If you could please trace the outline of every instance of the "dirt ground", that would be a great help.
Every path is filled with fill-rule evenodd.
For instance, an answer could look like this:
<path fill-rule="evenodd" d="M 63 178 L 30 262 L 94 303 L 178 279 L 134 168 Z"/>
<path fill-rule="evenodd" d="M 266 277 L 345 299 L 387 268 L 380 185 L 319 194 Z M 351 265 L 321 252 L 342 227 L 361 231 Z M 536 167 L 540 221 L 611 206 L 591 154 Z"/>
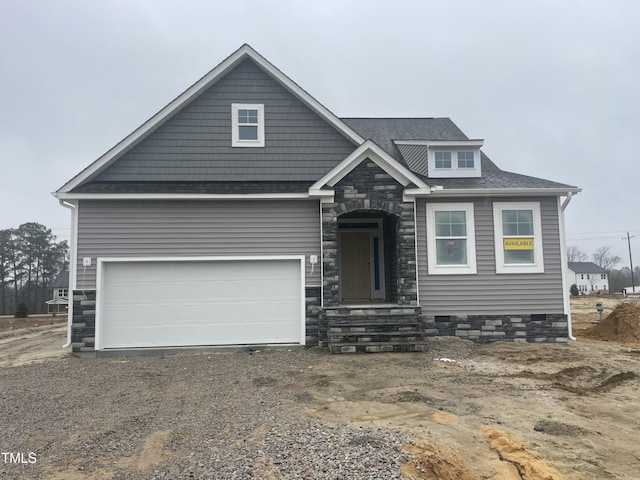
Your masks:
<path fill-rule="evenodd" d="M 3 332 L 21 329 L 47 325 L 62 324 L 66 324 L 67 320 L 66 314 L 64 315 L 59 314 L 55 316 L 49 315 L 32 315 L 26 318 L 15 318 L 12 316 L 6 316 L 0 317 L 0 332 Z"/>
<path fill-rule="evenodd" d="M 454 338 L 433 338 L 428 353 L 414 354 L 331 355 L 319 348 L 303 352 L 306 368 L 287 381 L 287 386 L 296 398 L 296 402 L 283 402 L 281 408 L 300 410 L 324 423 L 335 425 L 365 425 L 381 429 L 402 429 L 414 439 L 403 447 L 407 460 L 401 467 L 402 477 L 408 480 L 426 479 L 455 480 L 495 479 L 517 480 L 640 479 L 640 343 L 586 339 L 585 334 L 599 317 L 594 305 L 598 300 L 604 304 L 604 318 L 621 302 L 621 298 L 579 297 L 572 300 L 574 332 L 579 341 L 560 344 L 493 343 L 479 346 Z M 25 330 L 23 334 L 0 339 L 0 367 L 9 368 L 34 362 L 52 362 L 71 354 L 60 348 L 65 340 L 65 327 Z M 161 438 L 151 457 L 156 464 L 170 457 L 171 453 Z"/>

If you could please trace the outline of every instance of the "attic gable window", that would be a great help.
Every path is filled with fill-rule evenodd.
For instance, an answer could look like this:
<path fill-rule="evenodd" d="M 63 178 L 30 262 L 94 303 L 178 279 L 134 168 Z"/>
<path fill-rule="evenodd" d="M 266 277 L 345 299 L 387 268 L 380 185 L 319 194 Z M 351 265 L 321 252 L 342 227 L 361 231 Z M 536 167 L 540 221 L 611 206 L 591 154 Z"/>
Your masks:
<path fill-rule="evenodd" d="M 264 126 L 264 104 L 232 104 L 232 147 L 264 147 L 265 143 Z"/>

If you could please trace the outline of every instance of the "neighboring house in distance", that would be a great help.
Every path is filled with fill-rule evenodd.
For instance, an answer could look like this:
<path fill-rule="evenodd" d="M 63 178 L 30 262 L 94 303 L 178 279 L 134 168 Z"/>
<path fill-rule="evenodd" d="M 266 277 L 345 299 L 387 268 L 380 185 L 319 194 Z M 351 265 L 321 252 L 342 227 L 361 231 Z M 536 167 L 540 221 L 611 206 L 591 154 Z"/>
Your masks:
<path fill-rule="evenodd" d="M 69 275 L 69 271 L 61 271 L 52 284 L 52 299 L 46 302 L 47 306 L 47 311 L 54 314 L 61 313 L 66 313 L 68 309 Z"/>
<path fill-rule="evenodd" d="M 639 294 L 640 292 L 640 286 L 631 286 L 627 287 L 624 287 L 622 290 L 624 296 L 635 296 Z"/>
<path fill-rule="evenodd" d="M 73 301 L 69 332 L 74 352 L 91 354 L 110 349 L 213 345 L 293 344 L 328 346 L 332 352 L 423 351 L 426 336 L 451 335 L 475 341 L 566 341 L 570 334 L 563 211 L 580 188 L 500 170 L 482 151 L 483 140 L 469 139 L 449 118 L 339 118 L 249 46 L 245 44 L 117 145 L 53 193 L 72 213 L 71 247 Z"/>
<path fill-rule="evenodd" d="M 609 284 L 607 271 L 592 262 L 568 262 L 570 278 L 570 284 L 576 284 L 581 295 L 596 293 L 609 292 Z"/>

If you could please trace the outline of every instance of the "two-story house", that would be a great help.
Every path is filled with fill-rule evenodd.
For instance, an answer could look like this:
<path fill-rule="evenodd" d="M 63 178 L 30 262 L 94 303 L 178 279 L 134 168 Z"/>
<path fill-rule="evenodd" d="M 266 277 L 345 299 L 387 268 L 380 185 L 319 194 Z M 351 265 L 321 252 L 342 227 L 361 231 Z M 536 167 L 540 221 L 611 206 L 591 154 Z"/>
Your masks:
<path fill-rule="evenodd" d="M 568 262 L 569 273 L 570 277 L 570 284 L 576 284 L 581 295 L 600 293 L 608 293 L 609 289 L 609 285 L 607 271 L 592 262 Z"/>

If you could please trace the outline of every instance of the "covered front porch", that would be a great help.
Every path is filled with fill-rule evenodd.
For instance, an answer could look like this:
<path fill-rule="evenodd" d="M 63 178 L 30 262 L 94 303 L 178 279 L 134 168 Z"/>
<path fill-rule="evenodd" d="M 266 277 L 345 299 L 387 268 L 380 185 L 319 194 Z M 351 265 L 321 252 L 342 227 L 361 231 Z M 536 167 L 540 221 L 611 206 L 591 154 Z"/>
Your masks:
<path fill-rule="evenodd" d="M 422 351 L 425 346 L 421 318 L 421 310 L 418 305 L 415 250 L 415 226 L 414 203 L 403 200 L 404 186 L 371 160 L 365 160 L 335 185 L 333 202 L 322 203 L 323 283 L 323 307 L 320 313 L 320 319 L 327 333 L 327 343 L 332 353 L 410 351 Z"/>

